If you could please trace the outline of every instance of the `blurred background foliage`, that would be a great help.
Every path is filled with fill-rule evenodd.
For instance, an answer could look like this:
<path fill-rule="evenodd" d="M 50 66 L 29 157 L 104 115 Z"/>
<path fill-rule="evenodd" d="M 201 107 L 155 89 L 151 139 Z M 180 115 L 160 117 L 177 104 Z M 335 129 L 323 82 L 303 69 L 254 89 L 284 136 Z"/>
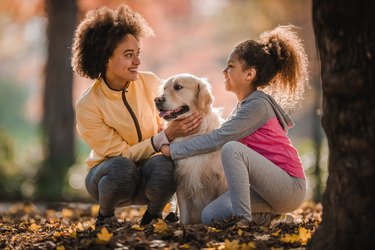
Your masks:
<path fill-rule="evenodd" d="M 224 115 L 228 114 L 236 103 L 235 96 L 224 91 L 222 72 L 230 50 L 237 42 L 249 38 L 257 38 L 260 33 L 277 25 L 293 24 L 300 27 L 299 34 L 302 38 L 306 47 L 310 61 L 311 87 L 306 93 L 305 101 L 293 115 L 296 125 L 290 132 L 292 142 L 299 150 L 309 181 L 308 194 L 306 198 L 320 201 L 327 173 L 327 148 L 324 134 L 320 125 L 321 107 L 320 81 L 315 43 L 311 20 L 311 0 L 142 0 L 68 0 L 77 6 L 75 15 L 77 25 L 88 10 L 104 6 L 115 8 L 123 2 L 143 15 L 155 31 L 156 37 L 142 40 L 142 62 L 141 69 L 154 71 L 162 80 L 175 73 L 187 72 L 207 78 L 212 85 L 215 98 L 215 106 L 224 107 Z M 76 135 L 74 139 L 74 162 L 63 167 L 63 171 L 56 171 L 56 165 L 48 161 L 48 147 L 45 143 L 46 137 L 42 124 L 43 119 L 51 109 L 46 108 L 46 82 L 48 54 L 49 37 L 47 29 L 50 22 L 47 5 L 56 0 L 0 0 L 0 201 L 49 199 L 90 201 L 84 187 L 84 180 L 86 173 L 84 161 L 90 150 Z M 92 82 L 74 75 L 66 87 L 72 86 L 71 102 L 73 106 L 77 99 Z M 62 182 L 64 186 L 56 188 L 48 187 L 55 182 Z M 63 114 L 65 107 L 54 107 L 57 114 Z M 63 52 L 70 58 L 70 47 Z M 51 191 L 47 196 L 43 196 L 43 190 Z M 40 178 L 41 171 L 48 182 Z"/>

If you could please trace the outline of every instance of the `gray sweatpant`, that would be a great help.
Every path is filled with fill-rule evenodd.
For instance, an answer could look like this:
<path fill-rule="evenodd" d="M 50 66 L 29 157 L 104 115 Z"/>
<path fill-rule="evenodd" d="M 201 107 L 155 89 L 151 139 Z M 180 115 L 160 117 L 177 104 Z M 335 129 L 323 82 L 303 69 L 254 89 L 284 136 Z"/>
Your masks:
<path fill-rule="evenodd" d="M 221 158 L 228 184 L 228 191 L 216 199 L 206 206 L 202 213 L 202 222 L 209 225 L 213 219 L 217 220 L 232 216 L 244 217 L 259 224 L 269 224 L 274 214 L 279 214 L 293 211 L 299 207 L 304 200 L 306 189 L 306 183 L 305 179 L 296 178 L 289 175 L 283 170 L 267 159 L 253 150 L 239 142 L 233 141 L 224 144 L 221 150 Z"/>
<path fill-rule="evenodd" d="M 176 184 L 174 178 L 174 164 L 172 160 L 162 155 L 156 155 L 147 160 L 142 166 L 138 166 L 132 161 L 123 157 L 116 157 L 110 158 L 92 168 L 87 175 L 85 180 L 86 188 L 89 193 L 100 205 L 100 213 L 105 216 L 113 215 L 115 207 L 121 207 L 131 205 L 148 205 L 148 210 L 151 215 L 160 215 L 164 207 L 176 191 Z"/>

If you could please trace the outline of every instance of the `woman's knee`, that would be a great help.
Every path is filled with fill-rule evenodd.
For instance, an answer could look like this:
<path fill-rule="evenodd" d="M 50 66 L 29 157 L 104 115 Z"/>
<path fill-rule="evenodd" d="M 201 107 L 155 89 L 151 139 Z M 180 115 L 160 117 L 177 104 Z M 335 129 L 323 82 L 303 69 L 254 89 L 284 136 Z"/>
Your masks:
<path fill-rule="evenodd" d="M 140 178 L 136 165 L 130 160 L 126 158 L 122 157 L 115 157 L 107 160 L 108 168 L 104 175 L 100 179 L 99 183 L 99 188 L 100 192 L 111 192 L 115 194 L 128 193 L 133 193 L 138 183 Z"/>
<path fill-rule="evenodd" d="M 176 191 L 176 185 L 174 175 L 174 169 L 175 169 L 173 161 L 168 158 L 164 157 L 160 157 L 156 156 L 154 160 L 147 163 L 147 165 L 143 166 L 142 173 L 146 179 L 146 188 L 145 192 L 148 197 L 153 196 L 153 197 L 170 196 Z"/>
<path fill-rule="evenodd" d="M 137 167 L 134 162 L 126 158 L 122 157 L 115 157 L 110 163 L 107 174 L 109 176 L 114 176 L 119 180 L 123 182 L 127 181 L 131 181 L 139 178 L 138 173 Z"/>
<path fill-rule="evenodd" d="M 161 181 L 165 181 L 167 182 L 174 181 L 174 172 L 175 168 L 174 164 L 172 160 L 164 156 L 154 156 L 154 157 L 147 161 L 143 167 L 142 168 L 142 173 L 146 178 L 147 179 L 157 179 Z"/>

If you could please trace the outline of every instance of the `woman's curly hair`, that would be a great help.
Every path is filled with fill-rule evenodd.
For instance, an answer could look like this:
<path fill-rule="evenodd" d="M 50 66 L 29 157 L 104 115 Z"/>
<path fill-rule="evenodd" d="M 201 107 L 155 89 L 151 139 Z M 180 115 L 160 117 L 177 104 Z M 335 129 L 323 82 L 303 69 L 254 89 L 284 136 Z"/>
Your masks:
<path fill-rule="evenodd" d="M 270 31 L 263 32 L 258 41 L 248 40 L 242 42 L 235 46 L 233 51 L 238 57 L 244 68 L 254 67 L 257 73 L 255 81 L 253 82 L 254 86 L 273 96 L 282 107 L 289 111 L 293 111 L 295 107 L 303 98 L 304 90 L 309 85 L 308 68 L 308 61 L 306 53 L 301 40 L 294 31 L 296 27 L 292 25 L 279 26 Z"/>
<path fill-rule="evenodd" d="M 76 30 L 74 37 L 72 49 L 72 59 L 71 64 L 74 72 L 81 76 L 95 79 L 105 73 L 107 63 L 114 50 L 126 35 L 131 34 L 138 40 L 143 37 L 154 35 L 153 31 L 141 15 L 135 12 L 125 5 L 122 5 L 114 11 L 106 7 L 95 10 L 89 11 L 84 19 L 79 25 Z"/>

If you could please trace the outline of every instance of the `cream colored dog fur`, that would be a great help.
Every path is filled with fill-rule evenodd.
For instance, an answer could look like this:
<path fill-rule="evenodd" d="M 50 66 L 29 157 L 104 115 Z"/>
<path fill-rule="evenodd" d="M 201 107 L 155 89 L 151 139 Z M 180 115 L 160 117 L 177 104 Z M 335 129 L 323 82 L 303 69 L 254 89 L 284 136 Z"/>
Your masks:
<path fill-rule="evenodd" d="M 212 152 L 201 154 L 178 160 L 175 161 L 176 168 L 175 172 L 175 176 L 177 184 L 177 199 L 180 210 L 180 221 L 185 224 L 193 224 L 201 222 L 201 213 L 205 206 L 227 190 L 227 186 L 221 162 L 220 150 Z M 156 99 L 156 105 L 162 117 L 168 121 L 185 117 L 196 111 L 202 115 L 202 122 L 197 133 L 185 137 L 177 138 L 173 141 L 181 141 L 198 135 L 207 133 L 218 127 L 222 121 L 219 109 L 213 107 L 213 98 L 211 92 L 211 86 L 205 79 L 199 78 L 193 75 L 184 73 L 172 76 L 165 81 L 162 95 Z"/>

